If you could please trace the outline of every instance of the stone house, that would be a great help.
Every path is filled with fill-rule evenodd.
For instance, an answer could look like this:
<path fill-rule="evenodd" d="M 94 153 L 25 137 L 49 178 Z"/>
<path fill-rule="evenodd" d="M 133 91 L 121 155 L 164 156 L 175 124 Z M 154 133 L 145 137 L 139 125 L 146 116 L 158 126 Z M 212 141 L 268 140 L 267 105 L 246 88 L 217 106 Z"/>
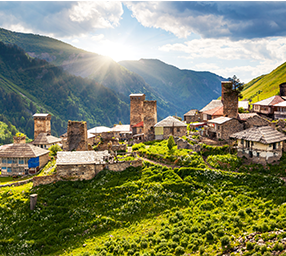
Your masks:
<path fill-rule="evenodd" d="M 26 136 L 21 137 L 14 137 L 14 143 L 12 144 L 4 145 L 0 147 L 0 162 L 1 176 L 5 176 L 22 175 L 35 173 L 49 161 L 49 151 L 45 149 L 35 146 L 31 144 L 26 144 L 25 140 Z"/>
<path fill-rule="evenodd" d="M 253 127 L 268 126 L 266 125 L 272 126 L 271 122 L 264 118 L 260 116 L 256 113 L 242 113 L 238 115 L 238 120 L 239 120 L 243 123 L 244 127 L 244 129 L 248 129 Z"/>
<path fill-rule="evenodd" d="M 184 114 L 184 121 L 187 123 L 197 122 L 200 121 L 200 117 L 199 112 L 197 109 L 191 109 L 191 110 Z"/>
<path fill-rule="evenodd" d="M 253 127 L 233 134 L 229 137 L 237 141 L 236 149 L 237 147 L 237 153 L 239 157 L 245 157 L 252 160 L 253 162 L 258 163 L 264 164 L 269 163 L 280 160 L 282 153 L 283 147 L 283 143 L 286 139 L 286 136 L 273 128 L 269 126 L 263 126 L 259 127 Z"/>
<path fill-rule="evenodd" d="M 110 154 L 107 150 L 103 151 L 82 151 L 66 152 L 62 151 L 57 153 L 57 170 L 55 179 L 57 180 L 61 179 L 84 180 L 82 179 L 88 180 L 92 179 L 97 174 L 104 169 L 108 169 L 112 171 L 122 171 L 131 166 L 135 167 L 142 166 L 142 160 L 138 159 L 133 161 L 122 161 L 117 162 L 114 160 L 114 156 Z"/>
<path fill-rule="evenodd" d="M 275 105 L 274 106 L 274 119 L 286 119 L 286 101 L 284 101 L 279 103 Z"/>
<path fill-rule="evenodd" d="M 170 135 L 175 136 L 181 137 L 186 135 L 187 133 L 187 125 L 183 122 L 171 116 L 169 116 L 166 118 L 154 125 L 155 139 L 156 140 L 168 139 Z"/>
<path fill-rule="evenodd" d="M 234 133 L 243 130 L 243 124 L 239 122 L 236 118 L 224 117 L 219 117 L 208 121 L 208 127 L 206 130 L 206 135 L 212 138 L 214 138 L 224 140 L 229 140 L 229 136 Z"/>
<path fill-rule="evenodd" d="M 46 133 L 40 133 L 37 137 L 32 143 L 32 144 L 41 148 L 49 149 L 50 146 L 57 144 L 61 144 L 62 140 L 62 139 L 55 137 L 56 136 L 49 135 Z"/>
<path fill-rule="evenodd" d="M 212 115 L 213 111 L 216 111 L 220 109 L 223 105 L 221 100 L 213 100 L 209 103 L 203 108 L 199 111 L 200 115 L 200 120 L 205 121 L 212 119 Z M 212 111 L 211 113 L 209 112 Z"/>
<path fill-rule="evenodd" d="M 132 132 L 130 126 L 131 125 L 120 125 L 118 124 L 111 128 L 111 131 L 115 133 L 115 136 L 119 138 L 121 140 L 128 140 L 132 138 Z"/>

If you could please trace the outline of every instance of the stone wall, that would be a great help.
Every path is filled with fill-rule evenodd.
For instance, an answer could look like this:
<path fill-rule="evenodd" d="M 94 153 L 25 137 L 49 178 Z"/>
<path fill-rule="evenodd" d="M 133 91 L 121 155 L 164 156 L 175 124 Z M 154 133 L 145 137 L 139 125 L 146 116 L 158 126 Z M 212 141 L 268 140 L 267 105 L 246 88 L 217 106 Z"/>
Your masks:
<path fill-rule="evenodd" d="M 202 115 L 202 113 L 199 113 L 195 115 L 190 116 L 192 115 L 190 115 L 184 116 L 184 121 L 186 121 L 186 123 L 197 122 L 201 120 L 203 120 Z"/>
<path fill-rule="evenodd" d="M 82 121 L 68 121 L 67 138 L 67 148 L 64 148 L 64 150 L 69 151 L 86 151 L 88 150 L 87 131 L 87 126 L 86 122 Z"/>
<path fill-rule="evenodd" d="M 143 107 L 145 99 L 145 94 L 141 95 L 143 96 L 137 95 L 139 96 L 130 96 L 130 124 L 131 126 L 135 125 L 140 122 L 143 121 Z"/>
<path fill-rule="evenodd" d="M 216 134 L 216 138 L 219 139 L 225 140 L 229 140 L 229 136 L 232 134 L 243 130 L 243 124 L 241 123 L 236 119 L 232 119 L 222 124 L 218 124 L 217 127 Z"/>
<path fill-rule="evenodd" d="M 62 179 L 59 176 L 55 175 L 51 175 L 49 176 L 39 176 L 33 177 L 33 186 L 45 185 L 56 182 Z"/>
<path fill-rule="evenodd" d="M 84 180 L 82 179 L 88 180 L 92 179 L 95 175 L 95 164 L 57 164 L 57 175 L 62 178 L 65 179 L 72 179 L 79 180 L 77 179 Z"/>
<path fill-rule="evenodd" d="M 40 156 L 39 157 L 39 168 L 42 168 L 49 160 L 49 152 L 44 155 Z"/>
<path fill-rule="evenodd" d="M 187 126 L 182 126 L 184 127 L 164 127 L 163 130 L 163 139 L 168 139 L 170 135 L 179 137 L 186 136 L 187 132 Z"/>
<path fill-rule="evenodd" d="M 42 133 L 48 133 L 46 134 L 51 135 L 51 117 L 52 116 L 48 115 L 45 117 L 34 117 L 34 139 L 36 139 L 39 134 Z"/>
<path fill-rule="evenodd" d="M 154 126 L 157 122 L 157 102 L 155 101 L 144 101 L 143 108 L 143 112 L 144 130 L 144 135 L 146 138 L 147 139 L 150 132 L 151 127 L 155 127 Z"/>
<path fill-rule="evenodd" d="M 223 81 L 221 82 L 222 86 L 222 93 L 223 111 L 223 115 L 227 117 L 233 118 L 237 118 L 238 114 L 238 97 L 237 92 L 233 91 L 232 90 L 232 82 L 228 81 Z"/>

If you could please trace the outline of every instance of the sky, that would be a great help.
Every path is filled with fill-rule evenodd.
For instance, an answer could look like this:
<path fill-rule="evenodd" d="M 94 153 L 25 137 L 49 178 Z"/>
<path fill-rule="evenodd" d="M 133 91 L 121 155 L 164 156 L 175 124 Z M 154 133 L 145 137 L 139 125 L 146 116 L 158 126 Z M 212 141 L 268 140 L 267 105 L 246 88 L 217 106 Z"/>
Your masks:
<path fill-rule="evenodd" d="M 117 61 L 125 60 L 158 59 L 177 68 L 198 71 L 209 71 L 226 78 L 236 75 L 242 82 L 246 83 L 259 76 L 270 72 L 286 61 L 286 24 L 285 20 L 286 8 L 286 1 L 262 2 L 256 1 L 252 2 L 226 1 L 219 2 L 195 1 L 153 1 L 120 2 L 116 1 L 71 2 L 65 1 L 36 1 L 28 2 L 0 1 L 0 27 L 18 32 L 39 34 L 55 38 L 82 49 L 110 57 Z"/>

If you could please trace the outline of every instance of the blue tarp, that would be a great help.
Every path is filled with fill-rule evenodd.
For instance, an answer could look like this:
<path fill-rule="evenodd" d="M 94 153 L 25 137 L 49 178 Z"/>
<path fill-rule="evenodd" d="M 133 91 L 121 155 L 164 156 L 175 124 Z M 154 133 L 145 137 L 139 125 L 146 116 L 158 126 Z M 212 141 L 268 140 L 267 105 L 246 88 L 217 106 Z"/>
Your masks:
<path fill-rule="evenodd" d="M 35 157 L 37 158 L 32 158 L 28 160 L 28 168 L 35 168 L 39 166 L 39 157 Z"/>

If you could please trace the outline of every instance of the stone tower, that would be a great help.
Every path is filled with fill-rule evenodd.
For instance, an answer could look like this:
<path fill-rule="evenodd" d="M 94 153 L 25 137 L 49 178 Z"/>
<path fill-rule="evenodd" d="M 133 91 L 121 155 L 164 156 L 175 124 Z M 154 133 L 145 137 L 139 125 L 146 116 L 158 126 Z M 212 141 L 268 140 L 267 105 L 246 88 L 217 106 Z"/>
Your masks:
<path fill-rule="evenodd" d="M 87 126 L 86 122 L 82 121 L 68 121 L 67 136 L 67 148 L 65 148 L 65 150 L 70 151 L 88 151 L 87 132 Z"/>
<path fill-rule="evenodd" d="M 279 85 L 280 89 L 280 94 L 278 95 L 282 96 L 286 96 L 286 82 L 283 83 Z"/>
<path fill-rule="evenodd" d="M 145 94 L 130 94 L 130 126 L 132 127 L 142 121 L 144 121 L 143 112 L 144 103 L 145 99 Z"/>
<path fill-rule="evenodd" d="M 223 105 L 223 115 L 227 117 L 233 118 L 237 118 L 238 114 L 238 96 L 237 92 L 232 90 L 233 85 L 232 81 L 223 81 L 221 82 L 222 88 L 222 97 L 221 97 Z"/>
<path fill-rule="evenodd" d="M 51 135 L 51 115 L 49 114 L 43 114 L 37 113 L 33 115 L 34 119 L 34 139 L 36 139 L 39 134 L 42 133 L 47 133 L 47 135 Z"/>
<path fill-rule="evenodd" d="M 143 118 L 144 124 L 144 133 L 145 135 L 149 134 L 150 128 L 154 126 L 157 122 L 157 106 L 156 101 L 144 101 L 143 108 L 143 112 L 144 120 Z"/>

